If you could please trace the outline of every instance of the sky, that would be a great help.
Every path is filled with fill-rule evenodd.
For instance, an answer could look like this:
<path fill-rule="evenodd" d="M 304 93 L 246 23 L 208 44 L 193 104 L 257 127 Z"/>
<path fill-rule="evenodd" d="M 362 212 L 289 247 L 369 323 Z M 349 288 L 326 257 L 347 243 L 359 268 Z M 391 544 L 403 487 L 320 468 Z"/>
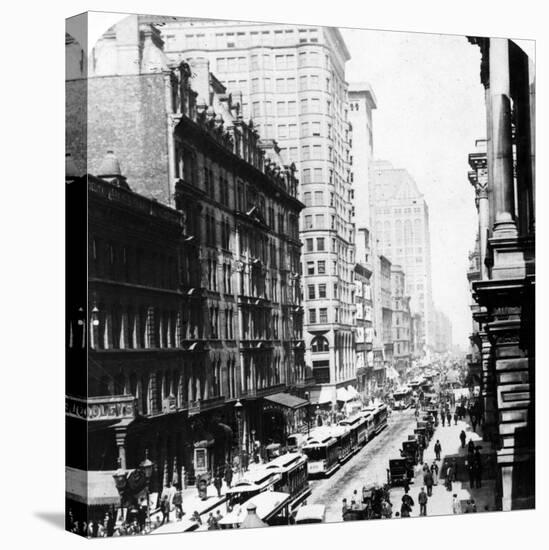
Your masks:
<path fill-rule="evenodd" d="M 430 222 L 433 299 L 436 307 L 448 315 L 453 327 L 453 343 L 465 347 L 472 329 L 470 305 L 472 300 L 466 275 L 468 267 L 468 253 L 474 247 L 477 225 L 474 191 L 467 178 L 469 153 L 474 151 L 476 139 L 484 138 L 486 129 L 484 90 L 480 82 L 480 52 L 478 47 L 470 44 L 464 36 L 456 36 L 355 29 L 340 29 L 352 58 L 346 65 L 347 82 L 370 82 L 377 100 L 377 107 L 373 115 L 374 158 L 390 161 L 394 167 L 408 169 L 429 205 Z"/>

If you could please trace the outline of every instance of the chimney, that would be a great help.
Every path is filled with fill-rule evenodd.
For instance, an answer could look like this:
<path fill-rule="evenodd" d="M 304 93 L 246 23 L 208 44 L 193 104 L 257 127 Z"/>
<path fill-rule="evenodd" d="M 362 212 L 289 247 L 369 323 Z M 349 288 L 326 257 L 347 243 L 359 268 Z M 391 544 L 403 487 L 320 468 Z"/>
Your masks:
<path fill-rule="evenodd" d="M 211 106 L 210 81 L 209 61 L 205 58 L 195 58 L 190 62 L 192 74 L 192 80 L 191 84 L 192 88 L 198 94 L 197 101 L 197 105 L 202 101 Z"/>

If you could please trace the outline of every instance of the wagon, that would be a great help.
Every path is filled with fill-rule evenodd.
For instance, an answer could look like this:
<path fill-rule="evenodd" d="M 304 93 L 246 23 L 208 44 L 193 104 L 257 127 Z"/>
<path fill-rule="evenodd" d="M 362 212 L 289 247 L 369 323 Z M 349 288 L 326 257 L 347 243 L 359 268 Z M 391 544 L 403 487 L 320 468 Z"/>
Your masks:
<path fill-rule="evenodd" d="M 414 476 L 413 462 L 404 457 L 399 459 L 393 459 L 389 460 L 389 467 L 387 470 L 388 484 L 392 487 L 398 485 L 404 485 L 411 480 L 413 480 Z"/>

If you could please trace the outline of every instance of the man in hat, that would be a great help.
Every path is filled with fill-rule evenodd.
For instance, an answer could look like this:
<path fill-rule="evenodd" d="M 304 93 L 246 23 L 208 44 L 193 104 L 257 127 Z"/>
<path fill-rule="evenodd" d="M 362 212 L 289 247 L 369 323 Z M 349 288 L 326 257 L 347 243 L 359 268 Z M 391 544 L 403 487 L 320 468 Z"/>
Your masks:
<path fill-rule="evenodd" d="M 427 506 L 428 496 L 426 492 L 424 487 L 422 487 L 419 494 L 418 495 L 418 501 L 420 505 L 420 516 L 426 516 L 427 514 Z"/>

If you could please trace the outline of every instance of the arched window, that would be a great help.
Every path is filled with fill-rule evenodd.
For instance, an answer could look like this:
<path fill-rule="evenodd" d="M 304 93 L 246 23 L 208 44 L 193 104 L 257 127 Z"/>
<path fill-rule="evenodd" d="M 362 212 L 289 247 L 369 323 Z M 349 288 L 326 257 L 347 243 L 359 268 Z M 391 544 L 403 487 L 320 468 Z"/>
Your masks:
<path fill-rule="evenodd" d="M 329 351 L 329 344 L 327 339 L 323 336 L 316 336 L 311 342 L 311 348 L 312 352 L 325 352 Z"/>

